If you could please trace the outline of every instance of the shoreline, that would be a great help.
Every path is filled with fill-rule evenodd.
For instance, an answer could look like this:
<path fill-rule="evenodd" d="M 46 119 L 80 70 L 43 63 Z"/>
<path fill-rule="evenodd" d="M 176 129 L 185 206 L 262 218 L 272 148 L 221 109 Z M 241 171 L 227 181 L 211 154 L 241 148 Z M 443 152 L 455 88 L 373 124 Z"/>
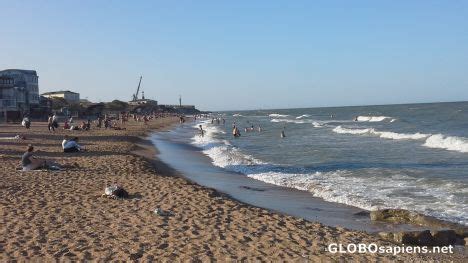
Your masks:
<path fill-rule="evenodd" d="M 340 260 L 349 259 L 424 260 L 429 259 L 463 261 L 463 254 L 443 255 L 399 254 L 395 256 L 387 254 L 335 254 L 323 251 L 329 243 L 376 243 L 384 245 L 393 244 L 367 233 L 326 226 L 242 203 L 213 189 L 201 186 L 184 178 L 176 171 L 156 157 L 157 149 L 149 145 L 148 128 L 146 132 L 94 130 L 88 133 L 78 133 L 89 152 L 64 157 L 55 143 L 63 133 L 51 134 L 41 130 L 44 126 L 33 129 L 30 141 L 0 141 L 0 161 L 7 165 L 1 173 L 1 188 L 6 191 L 7 200 L 2 200 L 2 225 L 7 226 L 0 231 L 3 237 L 1 256 L 1 261 L 45 259 L 88 260 L 157 260 L 163 258 L 170 260 L 244 260 Z M 25 173 L 14 170 L 19 162 L 18 155 L 27 143 L 39 145 L 44 151 L 39 154 L 67 164 L 77 163 L 79 167 L 61 172 L 39 172 Z M 104 184 L 116 180 L 122 184 L 134 198 L 127 200 L 113 200 L 97 197 L 102 193 Z M 157 206 L 174 213 L 173 217 L 161 217 L 150 212 Z M 1 126 L 0 135 L 4 135 L 22 131 L 21 127 Z M 160 131 L 165 124 L 160 125 L 150 124 Z"/>

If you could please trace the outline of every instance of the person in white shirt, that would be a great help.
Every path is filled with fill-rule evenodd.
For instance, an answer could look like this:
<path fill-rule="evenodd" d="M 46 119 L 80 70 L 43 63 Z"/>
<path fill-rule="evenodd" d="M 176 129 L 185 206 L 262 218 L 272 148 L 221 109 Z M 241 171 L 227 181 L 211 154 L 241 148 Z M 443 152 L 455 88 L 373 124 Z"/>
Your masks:
<path fill-rule="evenodd" d="M 84 151 L 83 147 L 81 147 L 78 143 L 78 137 L 72 138 L 74 139 L 69 139 L 68 136 L 65 136 L 64 140 L 62 141 L 62 145 L 63 151 L 68 153 L 73 152 L 75 152 Z"/>

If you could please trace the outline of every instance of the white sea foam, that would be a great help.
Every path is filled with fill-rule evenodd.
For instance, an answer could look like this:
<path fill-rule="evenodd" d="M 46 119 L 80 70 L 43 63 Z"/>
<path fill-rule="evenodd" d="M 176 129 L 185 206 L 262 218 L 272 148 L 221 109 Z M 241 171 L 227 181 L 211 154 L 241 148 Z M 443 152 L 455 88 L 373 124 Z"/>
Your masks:
<path fill-rule="evenodd" d="M 237 172 L 246 173 L 248 165 L 262 164 L 263 162 L 241 152 L 235 147 L 230 144 L 229 141 L 216 138 L 217 134 L 226 133 L 216 126 L 213 126 L 203 121 L 205 133 L 204 136 L 196 135 L 192 138 L 192 143 L 203 149 L 203 153 L 211 158 L 213 165 L 224 168 L 229 168 L 229 169 Z M 193 127 L 197 128 L 198 124 Z"/>
<path fill-rule="evenodd" d="M 362 129 L 354 128 L 345 128 L 341 126 L 338 126 L 334 128 L 333 131 L 340 134 L 369 134 L 373 132 L 375 130 L 372 128 L 366 128 Z"/>
<path fill-rule="evenodd" d="M 275 119 L 271 119 L 270 122 L 274 122 L 277 123 L 282 122 L 289 123 L 293 123 L 300 124 L 307 123 L 310 121 L 304 120 L 288 119 L 281 119 L 273 118 Z"/>
<path fill-rule="evenodd" d="M 464 186 L 445 182 L 431 182 L 424 180 L 416 180 L 416 178 L 405 175 L 398 174 L 383 176 L 391 171 L 374 170 L 363 171 L 369 173 L 383 173 L 377 176 L 365 177 L 355 176 L 351 171 L 341 170 L 329 172 L 317 172 L 306 174 L 294 174 L 271 172 L 247 174 L 250 178 L 281 186 L 288 187 L 310 192 L 315 196 L 325 200 L 359 207 L 364 209 L 371 210 L 386 208 L 398 208 L 411 210 L 458 222 L 464 224 L 468 224 L 468 205 L 463 199 L 450 194 L 460 192 Z M 434 202 L 422 202 L 420 197 Z"/>
<path fill-rule="evenodd" d="M 239 114 L 234 114 L 231 116 L 236 117 L 243 117 L 243 115 Z"/>
<path fill-rule="evenodd" d="M 296 117 L 296 119 L 301 119 L 310 117 L 310 115 L 306 114 Z"/>
<path fill-rule="evenodd" d="M 315 121 L 313 121 L 312 124 L 315 128 L 321 128 L 325 126 L 319 122 Z"/>
<path fill-rule="evenodd" d="M 274 113 L 275 114 L 269 114 L 269 117 L 276 118 L 285 118 L 291 116 L 289 115 L 278 114 Z"/>
<path fill-rule="evenodd" d="M 430 136 L 430 134 L 416 133 L 412 134 L 400 133 L 385 131 L 377 131 L 373 128 L 366 128 L 362 129 L 356 128 L 345 128 L 341 126 L 338 126 L 333 129 L 334 132 L 341 134 L 352 134 L 361 135 L 365 134 L 378 136 L 385 139 L 402 140 L 418 140 L 426 138 Z"/>
<path fill-rule="evenodd" d="M 402 140 L 418 140 L 426 138 L 431 135 L 430 134 L 416 133 L 412 134 L 400 133 L 390 132 L 386 132 L 374 131 L 373 133 L 377 135 L 379 135 L 379 137 L 387 139 Z"/>
<path fill-rule="evenodd" d="M 428 179 L 400 174 L 399 171 L 379 169 L 363 169 L 356 174 L 356 171 L 340 170 L 323 172 L 304 170 L 304 173 L 288 173 L 289 170 L 277 165 L 266 163 L 252 156 L 246 154 L 226 141 L 218 137 L 224 132 L 219 126 L 211 125 L 208 120 L 202 123 L 205 130 L 205 136 L 194 135 L 191 142 L 201 148 L 202 152 L 212 160 L 213 165 L 244 174 L 254 179 L 281 186 L 288 187 L 310 192 L 315 196 L 328 201 L 341 203 L 371 210 L 385 208 L 401 208 L 420 212 L 464 224 L 468 224 L 468 203 L 461 193 L 468 193 L 468 188 L 464 185 L 458 183 L 439 181 L 435 182 Z M 351 132 L 356 134 L 368 133 L 374 129 L 352 129 L 340 127 L 340 131 Z M 392 137 L 401 137 L 400 133 L 387 136 Z M 198 124 L 193 127 L 198 129 Z"/>
<path fill-rule="evenodd" d="M 386 120 L 390 120 L 388 121 L 393 122 L 396 120 L 390 117 L 384 116 L 358 116 L 357 119 L 357 121 L 362 122 L 380 122 Z"/>
<path fill-rule="evenodd" d="M 426 139 L 426 142 L 422 145 L 431 148 L 438 148 L 452 151 L 456 151 L 464 153 L 468 153 L 468 138 L 459 137 L 453 136 L 445 136 L 441 134 L 434 134 L 436 135 L 432 135 Z"/>

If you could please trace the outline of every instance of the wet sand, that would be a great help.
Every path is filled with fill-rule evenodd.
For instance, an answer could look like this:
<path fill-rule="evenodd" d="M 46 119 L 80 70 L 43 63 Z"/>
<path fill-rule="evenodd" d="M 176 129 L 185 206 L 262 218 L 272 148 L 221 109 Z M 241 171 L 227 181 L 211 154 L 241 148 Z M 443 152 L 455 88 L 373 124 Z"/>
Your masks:
<path fill-rule="evenodd" d="M 386 254 L 333 254 L 325 250 L 330 243 L 373 243 L 384 245 L 393 245 L 367 233 L 326 226 L 241 203 L 211 189 L 197 185 L 181 177 L 172 169 L 153 156 L 158 152 L 144 136 L 151 130 L 164 130 L 177 120 L 152 121 L 147 128 L 141 123 L 130 122 L 125 131 L 105 130 L 94 130 L 86 132 L 60 130 L 53 134 L 48 132 L 45 124 L 33 123 L 32 129 L 27 132 L 17 125 L 0 125 L 0 188 L 2 193 L 0 215 L 1 221 L 0 262 L 16 260 L 23 261 L 80 260 L 203 261 L 217 260 L 221 262 L 239 260 L 292 261 L 347 260 L 418 261 L 433 260 L 463 262 L 463 254 L 446 255 L 442 254 L 432 255 L 400 254 L 395 256 Z M 18 171 L 21 155 L 29 143 L 35 145 L 39 156 L 52 159 L 64 166 L 65 171 L 46 171 L 24 172 Z M 80 137 L 81 143 L 90 151 L 82 153 L 63 154 L 60 145 L 63 135 L 70 133 Z M 123 185 L 131 195 L 128 200 L 115 200 L 101 197 L 105 186 L 114 182 Z M 172 216 L 159 216 L 151 212 L 157 207 L 174 212 Z M 1 138 L 14 136 L 19 133 L 25 134 L 28 140 L 22 141 Z M 180 162 L 184 162 L 184 156 L 180 156 Z"/>

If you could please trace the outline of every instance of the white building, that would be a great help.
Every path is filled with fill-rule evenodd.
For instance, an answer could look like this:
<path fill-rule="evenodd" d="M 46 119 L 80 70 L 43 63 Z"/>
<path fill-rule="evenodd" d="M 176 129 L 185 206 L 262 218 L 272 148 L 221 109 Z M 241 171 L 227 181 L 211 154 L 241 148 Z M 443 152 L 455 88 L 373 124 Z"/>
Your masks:
<path fill-rule="evenodd" d="M 48 92 L 41 94 L 43 96 L 49 98 L 62 98 L 66 100 L 67 102 L 72 103 L 79 103 L 80 101 L 80 97 L 79 93 L 74 92 L 70 91 L 66 90 L 68 91 L 62 91 Z"/>

